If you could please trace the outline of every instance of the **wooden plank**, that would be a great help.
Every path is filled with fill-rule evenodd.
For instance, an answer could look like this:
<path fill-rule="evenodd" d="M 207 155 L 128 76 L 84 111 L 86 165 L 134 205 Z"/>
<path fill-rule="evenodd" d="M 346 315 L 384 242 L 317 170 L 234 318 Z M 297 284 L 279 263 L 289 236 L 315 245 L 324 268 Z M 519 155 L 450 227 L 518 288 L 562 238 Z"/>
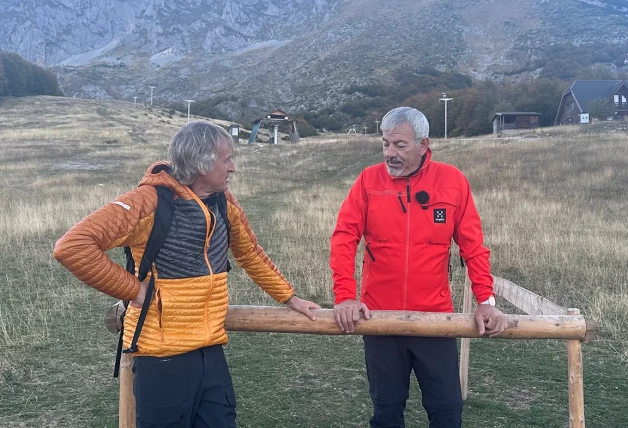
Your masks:
<path fill-rule="evenodd" d="M 459 373 L 463 400 L 466 400 L 468 396 L 468 375 L 470 356 L 470 338 L 462 338 L 461 340 Z M 465 277 L 463 299 L 463 304 L 462 313 L 472 313 L 472 299 L 471 284 L 467 270 Z"/>
<path fill-rule="evenodd" d="M 582 342 L 579 340 L 567 340 L 568 356 L 568 373 L 569 395 L 569 428 L 585 428 L 584 400 L 583 383 L 582 353 L 581 350 Z M 577 309 L 570 308 L 567 313 L 572 316 L 578 316 L 581 312 Z"/>
<path fill-rule="evenodd" d="M 475 338 L 479 336 L 474 314 L 418 312 L 404 311 L 371 311 L 371 320 L 360 320 L 353 335 L 396 335 L 438 337 L 464 337 Z M 303 315 L 284 307 L 234 306 L 229 306 L 225 326 L 228 331 L 300 333 L 332 335 L 343 335 L 348 334 L 339 330 L 335 322 L 332 308 L 315 310 L 317 321 L 311 321 Z M 572 339 L 583 340 L 587 333 L 586 328 L 587 324 L 584 316 L 550 315 L 539 316 L 521 315 L 505 315 L 508 326 L 499 338 L 514 339 Z"/>
<path fill-rule="evenodd" d="M 530 291 L 503 278 L 493 276 L 494 282 L 494 293 L 499 296 L 505 299 L 519 309 L 530 315 L 566 315 L 568 310 L 545 298 Z"/>

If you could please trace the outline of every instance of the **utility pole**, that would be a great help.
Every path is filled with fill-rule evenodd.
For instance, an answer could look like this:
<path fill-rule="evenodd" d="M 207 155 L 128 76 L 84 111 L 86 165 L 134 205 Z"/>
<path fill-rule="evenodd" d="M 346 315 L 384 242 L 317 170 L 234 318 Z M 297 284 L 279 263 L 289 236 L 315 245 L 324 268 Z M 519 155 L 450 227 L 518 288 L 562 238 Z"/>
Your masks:
<path fill-rule="evenodd" d="M 447 139 L 447 104 L 448 102 L 453 100 L 453 98 L 447 98 L 446 93 L 442 93 L 442 97 L 438 100 L 440 101 L 444 101 L 445 103 L 445 117 L 444 134 L 444 138 Z"/>
<path fill-rule="evenodd" d="M 190 107 L 191 103 L 195 102 L 193 101 L 195 100 L 183 100 L 188 103 L 188 124 L 190 121 Z"/>
<path fill-rule="evenodd" d="M 376 134 L 379 134 L 379 125 L 380 121 L 379 120 L 375 120 L 376 126 Z"/>
<path fill-rule="evenodd" d="M 150 104 L 152 107 L 153 103 L 153 88 L 154 90 L 155 86 L 149 86 L 150 90 Z"/>

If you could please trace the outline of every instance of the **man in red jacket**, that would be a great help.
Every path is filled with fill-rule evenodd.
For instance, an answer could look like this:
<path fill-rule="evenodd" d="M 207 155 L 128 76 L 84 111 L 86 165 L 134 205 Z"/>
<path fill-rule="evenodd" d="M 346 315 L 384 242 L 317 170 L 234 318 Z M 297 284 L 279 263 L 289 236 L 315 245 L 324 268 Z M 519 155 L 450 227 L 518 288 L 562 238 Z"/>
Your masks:
<path fill-rule="evenodd" d="M 488 248 L 484 247 L 481 223 L 466 177 L 455 167 L 431 160 L 428 121 L 420 111 L 406 106 L 390 110 L 382 120 L 384 162 L 367 168 L 360 174 L 342 205 L 332 237 L 330 258 L 335 298 L 335 319 L 341 331 L 353 332 L 362 312 L 368 321 L 370 310 L 403 310 L 437 312 L 454 312 L 448 276 L 451 239 L 459 245 L 461 258 L 466 262 L 473 291 L 477 301 L 476 320 L 480 334 L 496 336 L 506 328 L 506 319 L 495 306 Z M 370 421 L 371 428 L 404 427 L 404 410 L 409 391 L 410 372 L 414 371 L 422 391 L 422 403 L 427 412 L 431 428 L 461 428 L 462 401 L 458 371 L 456 338 L 437 338 L 390 336 L 364 336 L 366 365 L 374 414 Z M 355 260 L 358 244 L 363 237 L 365 247 L 360 299 L 356 299 Z"/>

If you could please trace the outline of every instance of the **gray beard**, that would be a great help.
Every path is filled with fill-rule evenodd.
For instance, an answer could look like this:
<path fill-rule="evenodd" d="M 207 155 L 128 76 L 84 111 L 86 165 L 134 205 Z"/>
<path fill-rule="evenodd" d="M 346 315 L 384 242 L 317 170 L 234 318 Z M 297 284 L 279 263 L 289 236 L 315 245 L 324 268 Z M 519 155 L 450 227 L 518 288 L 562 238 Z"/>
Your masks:
<path fill-rule="evenodd" d="M 394 169 L 387 164 L 386 163 L 387 170 L 390 175 L 396 177 L 401 176 L 402 170 L 394 168 Z"/>

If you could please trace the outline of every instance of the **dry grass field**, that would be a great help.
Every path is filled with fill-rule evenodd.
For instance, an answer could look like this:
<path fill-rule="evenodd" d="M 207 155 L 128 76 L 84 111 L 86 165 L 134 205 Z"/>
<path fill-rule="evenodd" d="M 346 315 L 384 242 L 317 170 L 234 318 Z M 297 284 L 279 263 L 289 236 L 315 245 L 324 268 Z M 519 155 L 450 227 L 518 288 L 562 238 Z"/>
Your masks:
<path fill-rule="evenodd" d="M 0 407 L 0 427 L 117 427 L 117 382 L 111 378 L 116 338 L 105 331 L 101 318 L 112 300 L 81 284 L 54 261 L 51 253 L 55 240 L 78 220 L 120 194 L 133 188 L 151 162 L 165 158 L 169 139 L 187 119 L 158 108 L 115 102 L 40 97 L 0 100 Z M 434 159 L 457 165 L 469 178 L 484 225 L 487 245 L 492 249 L 493 272 L 567 307 L 578 307 L 601 325 L 600 339 L 584 346 L 585 398 L 588 427 L 628 427 L 628 334 L 628 133 L 621 127 L 592 127 L 553 128 L 506 138 L 433 140 Z M 328 245 L 337 210 L 356 176 L 364 167 L 381 161 L 381 143 L 377 137 L 342 136 L 306 139 L 295 145 L 238 145 L 234 151 L 238 170 L 231 184 L 264 247 L 301 295 L 325 304 L 332 302 Z M 233 333 L 226 349 L 238 397 L 238 419 L 240 427 L 365 427 L 371 412 L 360 338 Z M 470 395 L 463 415 L 466 427 L 568 427 L 566 345 L 559 341 L 516 341 L 479 339 L 471 342 Z M 229 276 L 232 304 L 274 304 L 237 268 Z M 426 426 L 418 389 L 413 385 L 407 413 L 407 426 Z M 459 309 L 461 301 L 462 268 L 454 271 L 454 298 Z M 123 252 L 114 250 L 110 255 L 121 262 Z"/>

